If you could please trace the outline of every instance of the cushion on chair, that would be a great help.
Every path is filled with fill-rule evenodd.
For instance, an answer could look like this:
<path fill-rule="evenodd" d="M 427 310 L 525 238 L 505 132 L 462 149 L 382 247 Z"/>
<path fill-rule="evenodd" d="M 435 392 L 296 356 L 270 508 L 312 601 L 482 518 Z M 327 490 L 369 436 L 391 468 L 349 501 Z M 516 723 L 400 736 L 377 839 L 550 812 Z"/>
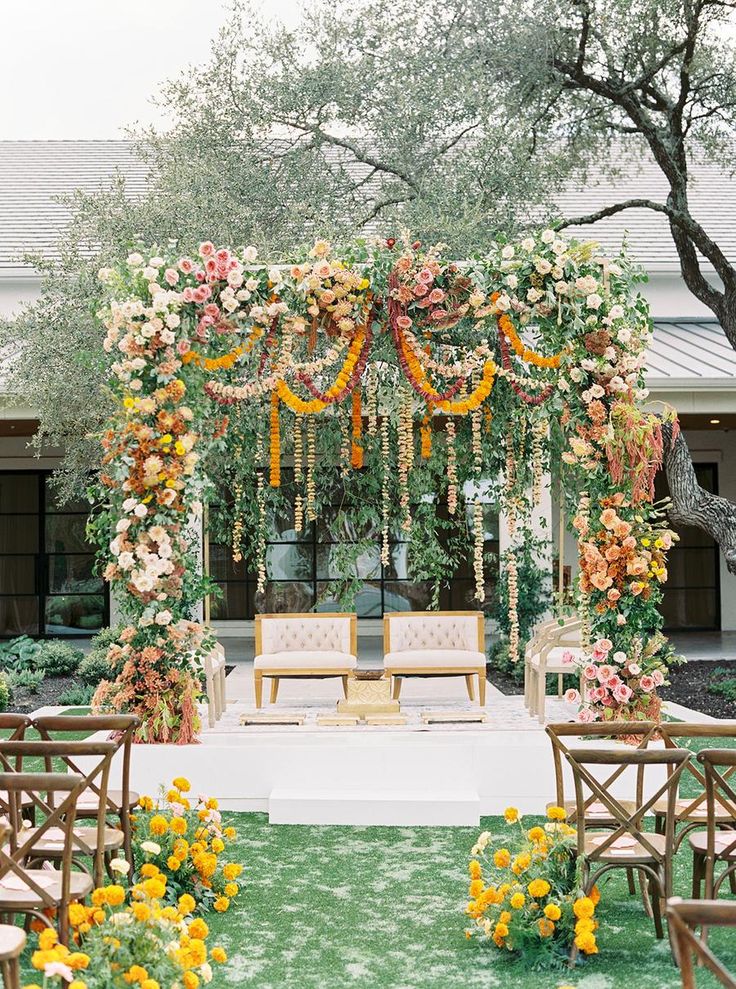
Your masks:
<path fill-rule="evenodd" d="M 351 619 L 349 615 L 334 617 L 323 616 L 262 618 L 260 622 L 262 655 L 290 651 L 324 650 L 349 654 L 351 649 L 350 632 Z"/>
<path fill-rule="evenodd" d="M 576 667 L 574 663 L 565 664 L 562 660 L 563 653 L 570 651 L 577 661 L 585 655 L 581 648 L 569 646 L 556 646 L 549 650 L 546 659 L 546 667 L 548 671 L 576 673 Z M 540 661 L 540 655 L 538 654 L 531 658 L 531 664 L 538 666 Z"/>
<path fill-rule="evenodd" d="M 298 650 L 286 650 L 259 655 L 255 657 L 254 666 L 255 670 L 262 669 L 354 669 L 357 665 L 356 657 L 348 653 L 335 650 L 319 649 Z"/>
<path fill-rule="evenodd" d="M 485 666 L 486 658 L 484 653 L 477 651 L 461 649 L 435 649 L 428 648 L 424 649 L 409 649 L 389 652 L 384 657 L 384 666 L 388 669 L 395 669 L 433 667 L 441 668 L 446 667 L 464 669 L 477 669 Z"/>
<path fill-rule="evenodd" d="M 419 612 L 413 615 L 389 616 L 388 624 L 390 635 L 389 649 L 392 653 L 407 650 L 456 650 L 477 651 L 479 646 L 478 635 L 478 617 L 474 615 L 436 615 L 429 613 Z"/>

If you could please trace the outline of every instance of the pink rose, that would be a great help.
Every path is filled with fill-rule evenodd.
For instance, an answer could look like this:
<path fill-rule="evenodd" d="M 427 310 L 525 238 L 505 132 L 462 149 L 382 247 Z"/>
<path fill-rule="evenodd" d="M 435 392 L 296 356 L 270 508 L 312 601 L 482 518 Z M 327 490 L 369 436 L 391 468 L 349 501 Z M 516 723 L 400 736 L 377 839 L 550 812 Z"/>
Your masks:
<path fill-rule="evenodd" d="M 642 690 L 648 693 L 655 688 L 655 683 L 653 677 L 649 675 L 645 675 L 640 678 L 639 684 Z"/>
<path fill-rule="evenodd" d="M 562 664 L 566 665 L 570 665 L 574 664 L 575 660 L 575 654 L 570 650 L 568 649 L 563 651 L 561 658 Z"/>
<path fill-rule="evenodd" d="M 627 703 L 631 697 L 633 692 L 626 684 L 621 683 L 614 689 L 613 693 L 615 700 L 621 703 Z"/>
<path fill-rule="evenodd" d="M 431 319 L 437 322 L 440 322 L 448 317 L 448 312 L 442 308 L 438 308 L 433 310 L 430 316 Z"/>
<path fill-rule="evenodd" d="M 578 723 L 590 723 L 596 720 L 597 716 L 593 711 L 588 708 L 583 708 L 576 714 L 576 719 Z"/>
<path fill-rule="evenodd" d="M 214 303 L 210 303 L 205 306 L 204 311 L 206 315 L 215 319 L 220 315 L 220 310 L 218 306 Z"/>
<path fill-rule="evenodd" d="M 599 682 L 604 683 L 611 679 L 615 673 L 615 669 L 611 665 L 605 664 L 598 667 L 597 678 Z"/>
<path fill-rule="evenodd" d="M 593 680 L 597 679 L 597 667 L 593 664 L 588 664 L 583 670 L 584 679 Z"/>
<path fill-rule="evenodd" d="M 606 687 L 601 684 L 592 691 L 595 696 L 594 699 L 597 701 L 601 702 L 606 700 L 608 695 L 608 691 Z"/>
<path fill-rule="evenodd" d="M 658 668 L 653 671 L 652 677 L 654 681 L 655 686 L 658 687 L 663 685 L 665 681 L 665 678 L 663 674 Z"/>
<path fill-rule="evenodd" d="M 407 330 L 411 328 L 412 324 L 412 320 L 407 316 L 399 316 L 396 321 L 398 327 L 403 330 Z"/>
<path fill-rule="evenodd" d="M 607 592 L 607 597 L 610 602 L 615 602 L 619 600 L 621 596 L 621 592 L 616 588 L 612 588 Z"/>
<path fill-rule="evenodd" d="M 613 647 L 613 644 L 611 640 L 606 638 L 598 639 L 594 644 L 594 648 L 609 653 Z"/>
<path fill-rule="evenodd" d="M 622 683 L 621 678 L 615 675 L 605 682 L 608 689 L 613 690 Z"/>
<path fill-rule="evenodd" d="M 439 288 L 435 288 L 430 292 L 429 299 L 431 303 L 436 304 L 442 302 L 445 298 L 445 294 L 443 290 Z"/>
<path fill-rule="evenodd" d="M 164 273 L 164 277 L 167 283 L 172 286 L 176 284 L 179 278 L 179 273 L 173 268 L 167 268 Z"/>
<path fill-rule="evenodd" d="M 186 354 L 190 349 L 191 345 L 189 339 L 180 339 L 177 344 L 177 350 L 180 355 Z"/>
<path fill-rule="evenodd" d="M 192 260 L 187 257 L 179 259 L 178 266 L 181 272 L 185 274 L 190 274 L 194 268 L 194 264 Z"/>
<path fill-rule="evenodd" d="M 573 688 L 569 688 L 566 692 L 564 696 L 565 701 L 572 704 L 579 704 L 581 699 L 579 691 Z"/>
<path fill-rule="evenodd" d="M 422 283 L 417 283 L 413 288 L 413 294 L 416 298 L 420 298 L 426 296 L 429 291 L 428 287 Z"/>
<path fill-rule="evenodd" d="M 212 258 L 208 258 L 205 262 L 204 268 L 207 274 L 212 277 L 217 274 L 217 265 L 216 261 Z"/>
<path fill-rule="evenodd" d="M 216 252 L 215 256 L 219 264 L 222 265 L 229 261 L 230 257 L 229 251 L 225 248 L 221 248 Z"/>
<path fill-rule="evenodd" d="M 434 280 L 434 276 L 431 270 L 427 266 L 418 272 L 417 276 L 417 280 L 423 282 L 427 284 L 431 284 Z"/>
<path fill-rule="evenodd" d="M 199 250 L 198 252 L 201 258 L 210 258 L 214 254 L 215 250 L 214 245 L 210 242 L 204 242 L 199 246 Z"/>
<path fill-rule="evenodd" d="M 608 653 L 597 649 L 593 648 L 591 655 L 593 660 L 598 663 L 600 663 L 607 659 Z"/>
<path fill-rule="evenodd" d="M 191 302 L 195 301 L 195 290 L 190 287 L 185 287 L 182 293 L 182 297 L 185 302 Z"/>

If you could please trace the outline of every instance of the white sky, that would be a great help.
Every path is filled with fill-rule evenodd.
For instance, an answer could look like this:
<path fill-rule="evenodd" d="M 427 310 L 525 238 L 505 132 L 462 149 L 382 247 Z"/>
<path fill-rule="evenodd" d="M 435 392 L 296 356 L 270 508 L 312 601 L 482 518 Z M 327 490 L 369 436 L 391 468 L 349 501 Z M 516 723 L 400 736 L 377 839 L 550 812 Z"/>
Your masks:
<path fill-rule="evenodd" d="M 136 124 L 165 124 L 160 111 L 150 102 L 162 83 L 187 67 L 206 61 L 211 40 L 227 18 L 227 0 L 26 0 L 16 3 L 2 2 L 2 54 L 0 58 L 0 92 L 4 93 L 0 113 L 0 139 L 51 139 L 114 138 L 124 136 L 123 128 Z M 262 0 L 258 7 L 272 17 L 294 23 L 304 0 Z"/>

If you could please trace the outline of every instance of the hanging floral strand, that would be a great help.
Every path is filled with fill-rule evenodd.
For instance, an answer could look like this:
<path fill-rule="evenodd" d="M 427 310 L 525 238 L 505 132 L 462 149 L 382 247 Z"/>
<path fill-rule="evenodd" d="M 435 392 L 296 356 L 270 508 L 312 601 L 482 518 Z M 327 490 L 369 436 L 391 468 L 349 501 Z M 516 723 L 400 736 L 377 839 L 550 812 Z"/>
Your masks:
<path fill-rule="evenodd" d="M 402 517 L 401 526 L 404 531 L 410 531 L 412 523 L 408 480 L 414 459 L 413 414 L 413 400 L 410 392 L 406 390 L 401 398 L 399 413 L 398 444 L 398 471 L 401 513 Z"/>
<path fill-rule="evenodd" d="M 316 520 L 316 498 L 315 475 L 316 451 L 316 424 L 313 416 L 309 416 L 307 420 L 307 463 L 306 486 L 306 516 L 308 521 L 312 522 Z"/>
<path fill-rule="evenodd" d="M 456 435 L 454 419 L 450 416 L 446 417 L 445 426 L 447 453 L 447 476 L 448 480 L 447 497 L 448 513 L 452 516 L 456 515 L 457 503 L 457 460 L 455 442 Z"/>
<path fill-rule="evenodd" d="M 482 448 L 481 437 L 482 415 L 481 409 L 476 409 L 471 414 L 471 422 L 473 465 L 474 494 L 473 499 L 473 560 L 475 583 L 475 599 L 480 602 L 485 601 L 484 562 L 483 558 L 485 529 L 483 508 L 480 485 L 482 469 Z"/>
<path fill-rule="evenodd" d="M 426 412 L 422 419 L 420 430 L 420 452 L 421 458 L 427 460 L 431 458 L 432 450 L 432 403 L 428 402 Z"/>
<path fill-rule="evenodd" d="M 544 469 L 544 453 L 545 441 L 548 436 L 548 422 L 545 418 L 533 424 L 532 431 L 532 443 L 531 448 L 533 477 L 532 482 L 532 500 L 534 506 L 539 506 L 541 498 L 543 473 Z"/>
<path fill-rule="evenodd" d="M 590 594 L 584 587 L 582 579 L 583 570 L 581 569 L 578 580 L 578 615 L 581 621 L 581 645 L 586 651 L 591 647 L 591 611 Z M 590 521 L 590 496 L 584 491 L 580 496 L 574 523 L 578 533 L 578 542 L 579 548 L 588 533 Z"/>
<path fill-rule="evenodd" d="M 518 611 L 518 576 L 517 563 L 514 548 L 508 550 L 505 559 L 507 575 L 508 593 L 509 635 L 509 655 L 512 662 L 517 662 L 519 657 L 520 631 Z"/>
<path fill-rule="evenodd" d="M 351 454 L 351 466 L 355 469 L 361 469 L 363 466 L 362 421 L 361 387 L 359 383 L 352 392 L 352 431 Z"/>
<path fill-rule="evenodd" d="M 349 473 L 351 465 L 351 423 L 346 414 L 344 408 L 339 408 L 336 413 L 340 432 L 340 473 L 343 478 L 347 477 Z"/>
<path fill-rule="evenodd" d="M 372 437 L 376 435 L 377 431 L 378 407 L 378 384 L 376 378 L 372 373 L 367 376 L 366 391 L 367 423 L 367 435 Z"/>
<path fill-rule="evenodd" d="M 302 533 L 304 526 L 304 501 L 301 487 L 304 481 L 303 464 L 303 417 L 297 413 L 294 424 L 294 480 L 295 484 L 294 527 L 296 533 Z"/>
<path fill-rule="evenodd" d="M 390 444 L 389 421 L 388 417 L 385 413 L 380 420 L 382 464 L 382 529 L 381 562 L 384 567 L 388 567 L 390 561 L 389 540 L 390 498 L 389 483 L 390 461 Z"/>
<path fill-rule="evenodd" d="M 504 506 L 508 531 L 511 536 L 515 533 L 517 524 L 516 503 L 513 493 L 516 477 L 516 466 L 510 425 L 507 430 L 506 439 L 505 471 L 504 486 Z"/>
<path fill-rule="evenodd" d="M 257 533 L 256 546 L 257 594 L 263 594 L 266 586 L 266 568 L 265 563 L 266 541 L 265 535 L 266 523 L 266 507 L 265 480 L 263 468 L 263 441 L 259 422 L 256 440 L 255 458 L 256 474 Z"/>
<path fill-rule="evenodd" d="M 275 390 L 271 395 L 270 418 L 270 486 L 275 488 L 280 487 L 281 480 L 280 465 L 280 436 L 279 413 L 279 395 Z"/>

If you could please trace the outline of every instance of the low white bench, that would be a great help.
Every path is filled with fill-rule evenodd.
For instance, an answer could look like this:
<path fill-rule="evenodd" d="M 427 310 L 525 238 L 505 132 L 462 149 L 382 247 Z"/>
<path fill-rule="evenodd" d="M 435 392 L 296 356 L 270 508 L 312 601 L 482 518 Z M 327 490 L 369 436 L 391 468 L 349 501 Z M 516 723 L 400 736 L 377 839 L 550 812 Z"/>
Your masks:
<path fill-rule="evenodd" d="M 466 611 L 440 611 L 436 612 L 398 612 L 384 616 L 384 668 L 393 681 L 393 698 L 399 699 L 402 679 L 409 676 L 464 676 L 469 697 L 474 700 L 473 677 L 478 675 L 479 705 L 485 706 L 486 663 L 483 613 Z"/>
<path fill-rule="evenodd" d="M 347 697 L 347 680 L 357 666 L 357 615 L 324 612 L 320 613 L 265 614 L 255 616 L 254 692 L 257 709 L 262 706 L 263 677 L 271 678 L 270 702 L 274 703 L 277 699 L 279 683 L 282 678 L 317 678 L 342 677 L 343 691 Z"/>

